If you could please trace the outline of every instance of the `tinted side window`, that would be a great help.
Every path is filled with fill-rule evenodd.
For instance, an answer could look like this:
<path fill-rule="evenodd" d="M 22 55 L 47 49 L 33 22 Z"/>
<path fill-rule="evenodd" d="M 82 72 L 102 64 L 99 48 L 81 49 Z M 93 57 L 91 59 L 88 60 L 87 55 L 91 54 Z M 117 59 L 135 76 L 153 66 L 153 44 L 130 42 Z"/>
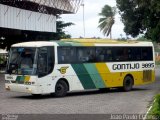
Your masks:
<path fill-rule="evenodd" d="M 125 61 L 127 59 L 126 48 L 118 47 L 116 48 L 114 48 L 114 51 L 115 55 L 114 53 L 115 57 L 115 61 Z"/>
<path fill-rule="evenodd" d="M 54 47 L 41 47 L 43 48 L 39 48 L 38 57 L 38 73 L 39 77 L 42 77 L 52 72 L 54 65 Z"/>
<path fill-rule="evenodd" d="M 141 47 L 133 47 L 132 49 L 133 51 L 133 55 L 132 53 L 133 59 L 131 60 L 137 61 L 141 61 Z"/>
<path fill-rule="evenodd" d="M 85 62 L 95 62 L 96 61 L 95 48 L 93 47 L 78 47 L 77 50 L 77 56 L 78 60 L 77 58 L 78 63 Z"/>
<path fill-rule="evenodd" d="M 48 47 L 48 74 L 52 72 L 54 67 L 55 60 L 53 59 L 55 59 L 54 54 L 54 47 Z"/>
<path fill-rule="evenodd" d="M 153 58 L 152 47 L 73 47 L 65 46 L 67 47 L 62 46 L 64 47 L 58 47 L 58 63 L 61 64 L 71 64 L 76 63 L 74 64 L 83 63 L 101 62 L 109 62 L 126 61 L 136 61 L 149 60 L 153 60 Z"/>
<path fill-rule="evenodd" d="M 43 48 L 39 48 L 38 61 L 38 72 L 42 74 L 47 74 L 47 60 L 48 62 L 47 57 L 47 48 L 45 47 L 41 47 Z"/>
<path fill-rule="evenodd" d="M 97 48 L 96 49 L 96 58 L 97 62 L 102 62 L 113 61 L 113 56 L 114 58 L 113 53 L 113 49 L 110 47 L 107 48 L 103 47 L 99 47 Z"/>
<path fill-rule="evenodd" d="M 67 64 L 74 63 L 76 60 L 76 48 L 72 47 L 58 47 L 58 63 L 61 64 L 66 64 L 69 63 Z"/>
<path fill-rule="evenodd" d="M 141 55 L 142 59 L 143 60 L 145 61 L 146 60 L 153 60 L 153 55 L 152 48 L 150 47 L 145 47 L 143 48 L 142 49 L 142 57 Z"/>

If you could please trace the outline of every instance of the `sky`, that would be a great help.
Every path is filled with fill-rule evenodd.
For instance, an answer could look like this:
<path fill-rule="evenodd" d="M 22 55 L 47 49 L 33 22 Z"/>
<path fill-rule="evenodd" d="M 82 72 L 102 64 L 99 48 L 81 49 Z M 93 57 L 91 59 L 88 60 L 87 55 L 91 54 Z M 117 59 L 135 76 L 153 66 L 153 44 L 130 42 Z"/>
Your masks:
<path fill-rule="evenodd" d="M 84 0 L 84 7 L 85 29 L 85 38 L 97 37 L 106 38 L 103 34 L 98 27 L 98 23 L 99 19 L 101 16 L 98 15 L 101 11 L 104 5 L 106 5 L 106 4 L 112 7 L 116 6 L 116 0 Z M 73 22 L 75 25 L 70 26 L 65 29 L 66 33 L 69 34 L 74 38 L 84 37 L 83 17 L 83 7 L 81 6 L 76 14 L 66 14 L 61 16 L 63 21 L 68 22 Z M 115 17 L 115 23 L 112 28 L 112 38 L 114 39 L 121 38 L 120 34 L 122 34 L 122 37 L 126 37 L 126 36 L 123 30 L 124 26 L 120 19 L 121 19 L 119 14 L 117 13 Z M 109 37 L 110 36 L 106 37 L 109 38 Z"/>

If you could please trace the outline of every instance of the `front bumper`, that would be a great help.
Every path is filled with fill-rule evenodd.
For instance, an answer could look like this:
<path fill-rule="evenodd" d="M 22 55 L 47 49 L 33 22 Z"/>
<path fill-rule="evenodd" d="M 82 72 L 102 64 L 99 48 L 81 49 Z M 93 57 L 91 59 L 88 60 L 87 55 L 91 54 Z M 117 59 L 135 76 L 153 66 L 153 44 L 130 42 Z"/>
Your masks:
<path fill-rule="evenodd" d="M 5 86 L 6 90 L 10 91 L 19 92 L 27 93 L 36 94 L 41 94 L 42 92 L 42 90 L 40 90 L 40 86 L 31 85 L 17 84 L 11 84 L 5 83 Z"/>

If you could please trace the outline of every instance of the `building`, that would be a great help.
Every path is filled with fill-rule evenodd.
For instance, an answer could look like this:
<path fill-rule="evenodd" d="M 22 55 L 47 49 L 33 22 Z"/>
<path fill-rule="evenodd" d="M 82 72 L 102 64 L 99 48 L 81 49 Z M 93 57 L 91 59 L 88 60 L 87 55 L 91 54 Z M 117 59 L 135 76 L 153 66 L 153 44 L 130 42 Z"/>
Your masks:
<path fill-rule="evenodd" d="M 56 32 L 56 16 L 60 15 L 61 14 L 71 14 L 76 13 L 78 9 L 82 3 L 82 0 L 1 0 L 0 3 L 0 48 L 4 46 L 5 46 L 4 40 L 9 41 L 10 41 L 9 44 L 12 44 L 12 41 L 16 41 L 18 39 L 24 39 L 24 36 L 26 36 L 30 34 L 42 34 L 42 32 L 46 34 Z"/>

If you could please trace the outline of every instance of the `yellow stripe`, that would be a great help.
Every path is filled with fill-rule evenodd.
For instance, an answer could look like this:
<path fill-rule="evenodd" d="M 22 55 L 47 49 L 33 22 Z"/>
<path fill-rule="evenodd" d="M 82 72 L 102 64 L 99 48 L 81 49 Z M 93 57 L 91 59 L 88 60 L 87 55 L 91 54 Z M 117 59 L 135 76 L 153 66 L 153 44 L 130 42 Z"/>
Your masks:
<path fill-rule="evenodd" d="M 82 46 L 94 46 L 94 43 L 88 43 L 90 42 L 86 43 L 81 43 Z"/>
<path fill-rule="evenodd" d="M 101 77 L 105 84 L 105 86 L 109 87 L 108 86 L 107 81 L 108 80 L 108 76 L 110 73 L 110 72 L 106 64 L 104 63 L 97 63 L 95 64 L 98 71 Z"/>
<path fill-rule="evenodd" d="M 104 63 L 98 63 L 97 62 L 96 67 L 100 75 L 104 82 L 107 87 L 116 87 L 124 85 L 123 84 L 123 78 L 124 80 L 122 73 L 117 72 L 119 73 L 111 73 L 109 70 L 108 66 Z"/>
<path fill-rule="evenodd" d="M 30 76 L 25 76 L 25 82 L 28 82 L 30 80 Z"/>
<path fill-rule="evenodd" d="M 73 42 L 86 43 L 102 43 L 106 44 L 104 43 L 109 44 L 122 44 L 120 43 L 125 44 L 134 44 L 139 42 L 133 40 L 127 41 L 121 41 L 110 39 L 89 39 L 85 38 L 81 39 L 77 39 L 73 38 L 74 39 L 63 39 L 60 41 L 67 42 Z"/>

